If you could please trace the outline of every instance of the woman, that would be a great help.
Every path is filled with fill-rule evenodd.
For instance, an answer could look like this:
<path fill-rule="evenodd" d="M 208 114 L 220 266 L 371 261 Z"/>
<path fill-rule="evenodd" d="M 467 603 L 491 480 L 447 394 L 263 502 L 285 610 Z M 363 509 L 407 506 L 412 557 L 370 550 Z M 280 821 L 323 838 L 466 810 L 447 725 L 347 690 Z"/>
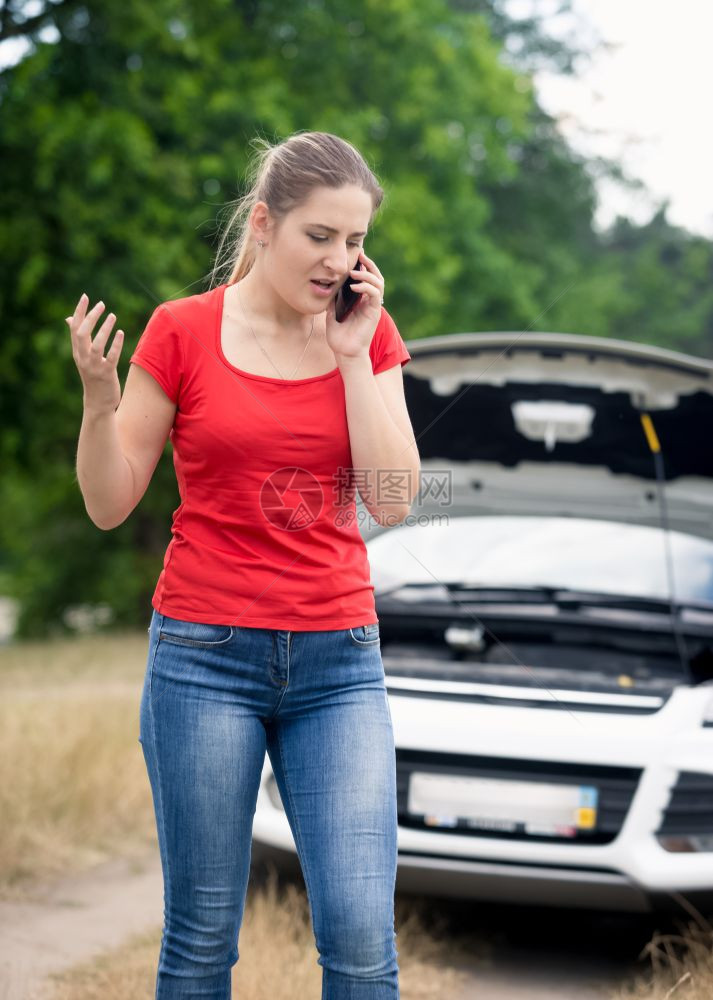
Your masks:
<path fill-rule="evenodd" d="M 237 221 L 237 236 L 230 241 L 230 279 L 203 293 L 165 302 L 155 309 L 133 354 L 122 397 L 116 372 L 123 336 L 119 330 L 104 358 L 103 354 L 115 317 L 111 313 L 91 341 L 103 302 L 88 312 L 85 295 L 69 319 L 74 355 L 84 386 L 84 413 L 77 460 L 78 478 L 90 519 L 103 530 L 120 525 L 142 498 L 168 436 L 171 440 L 181 501 L 173 516 L 172 536 L 152 601 L 147 669 L 140 709 L 140 738 L 153 794 L 165 889 L 165 922 L 157 976 L 156 998 L 228 997 L 250 869 L 252 821 L 267 750 L 305 877 L 323 980 L 323 999 L 378 1000 L 399 996 L 393 910 L 397 829 L 395 751 L 367 553 L 355 516 L 357 486 L 369 513 L 385 525 L 403 522 L 417 490 L 419 458 L 404 400 L 401 366 L 411 358 L 383 304 L 384 278 L 362 245 L 384 193 L 357 149 L 333 134 L 297 133 L 276 146 L 262 145 L 251 191 L 240 201 L 221 246 Z M 336 294 L 345 281 L 359 294 L 356 306 L 340 323 L 335 315 Z"/>

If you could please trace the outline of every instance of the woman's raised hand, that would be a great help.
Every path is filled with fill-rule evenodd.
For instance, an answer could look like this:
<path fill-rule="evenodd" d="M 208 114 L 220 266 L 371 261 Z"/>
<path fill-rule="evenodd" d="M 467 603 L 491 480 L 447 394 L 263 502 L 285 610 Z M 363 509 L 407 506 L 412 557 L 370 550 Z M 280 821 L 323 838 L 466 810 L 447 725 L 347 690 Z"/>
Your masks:
<path fill-rule="evenodd" d="M 88 298 L 83 293 L 72 316 L 65 318 L 71 332 L 73 357 L 78 369 L 84 388 L 84 408 L 100 411 L 115 411 L 121 400 L 121 388 L 117 371 L 117 365 L 123 342 L 123 330 L 117 330 L 110 348 L 105 357 L 104 350 L 116 318 L 112 312 L 108 315 L 92 341 L 91 335 L 95 325 L 104 308 L 104 302 L 98 302 L 87 314 Z"/>

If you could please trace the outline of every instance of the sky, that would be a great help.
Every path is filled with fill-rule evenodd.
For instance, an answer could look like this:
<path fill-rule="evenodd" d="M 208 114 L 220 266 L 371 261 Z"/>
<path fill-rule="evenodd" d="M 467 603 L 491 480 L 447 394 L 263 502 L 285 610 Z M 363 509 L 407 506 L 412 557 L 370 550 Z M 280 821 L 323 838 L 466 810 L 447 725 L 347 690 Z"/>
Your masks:
<path fill-rule="evenodd" d="M 535 85 L 540 103 L 547 112 L 558 118 L 559 128 L 574 149 L 617 158 L 630 174 L 644 181 L 650 195 L 633 194 L 607 184 L 598 186 L 599 204 L 595 220 L 598 229 L 606 226 L 619 214 L 645 224 L 664 200 L 670 200 L 667 217 L 670 222 L 713 239 L 713 138 L 710 127 L 713 90 L 713 60 L 710 53 L 713 36 L 713 4 L 708 0 L 679 0 L 674 4 L 661 0 L 574 0 L 572 7 L 580 21 L 578 36 L 587 39 L 586 25 L 615 48 L 596 55 L 590 65 L 582 67 L 576 80 L 552 74 L 535 74 Z M 520 18 L 535 9 L 540 14 L 559 5 L 545 0 L 510 0 L 506 10 Z M 572 28 L 572 20 L 553 18 L 547 29 L 556 35 Z"/>
<path fill-rule="evenodd" d="M 579 151 L 617 158 L 631 175 L 645 182 L 649 194 L 631 192 L 607 182 L 598 181 L 599 204 L 595 218 L 597 228 L 607 227 L 618 213 L 645 224 L 664 200 L 669 199 L 668 221 L 713 239 L 713 139 L 707 122 L 712 116 L 709 104 L 713 91 L 713 60 L 709 52 L 713 35 L 713 4 L 708 0 L 678 0 L 674 5 L 666 0 L 572 0 L 577 20 L 555 17 L 559 0 L 505 0 L 507 12 L 519 18 L 530 13 L 551 14 L 546 23 L 548 31 L 554 35 L 576 31 L 579 38 L 599 37 L 615 46 L 599 53 L 590 64 L 581 67 L 576 79 L 539 72 L 534 79 L 541 106 L 558 120 L 558 126 L 570 144 Z M 0 65 L 17 60 L 25 49 L 11 41 L 0 47 Z M 38 5 L 30 0 L 25 10 L 30 14 Z"/>

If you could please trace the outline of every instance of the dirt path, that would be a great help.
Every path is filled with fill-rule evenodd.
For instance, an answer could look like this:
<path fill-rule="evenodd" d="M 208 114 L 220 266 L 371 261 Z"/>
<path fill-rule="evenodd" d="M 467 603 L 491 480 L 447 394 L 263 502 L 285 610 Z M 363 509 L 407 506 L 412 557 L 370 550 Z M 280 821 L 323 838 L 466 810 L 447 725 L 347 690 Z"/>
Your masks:
<path fill-rule="evenodd" d="M 163 881 L 156 847 L 132 860 L 116 859 L 38 891 L 32 902 L 0 901 L 0 1000 L 43 1000 L 46 977 L 122 944 L 132 934 L 160 928 L 163 917 Z M 560 917 L 556 911 L 532 911 L 498 906 L 446 903 L 446 910 L 457 927 L 470 926 L 476 940 L 492 940 L 491 958 L 464 959 L 457 967 L 468 973 L 468 980 L 457 993 L 442 1000 L 471 1000 L 482 997 L 500 1000 L 606 1000 L 612 987 L 624 976 L 633 972 L 635 957 L 642 941 L 641 930 L 622 934 L 607 926 L 597 928 L 597 917 Z M 615 939 L 620 942 L 621 950 L 611 948 Z"/>
<path fill-rule="evenodd" d="M 62 971 L 80 961 L 99 954 L 120 944 L 133 934 L 146 931 L 161 925 L 163 917 L 163 885 L 159 858 L 154 848 L 134 860 L 117 859 L 107 862 L 79 875 L 55 883 L 30 902 L 0 901 L 0 1000 L 34 1000 L 42 995 L 42 982 L 49 973 Z"/>

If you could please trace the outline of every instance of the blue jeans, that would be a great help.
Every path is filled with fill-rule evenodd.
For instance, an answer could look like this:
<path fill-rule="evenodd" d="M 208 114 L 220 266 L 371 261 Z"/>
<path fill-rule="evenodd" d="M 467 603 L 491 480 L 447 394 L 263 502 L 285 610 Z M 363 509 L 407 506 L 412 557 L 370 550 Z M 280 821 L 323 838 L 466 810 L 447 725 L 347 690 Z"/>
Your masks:
<path fill-rule="evenodd" d="M 395 750 L 377 624 L 330 631 L 291 631 L 186 622 L 153 612 L 150 624 L 148 661 L 140 709 L 140 738 L 152 791 L 164 882 L 164 923 L 156 986 L 156 1000 L 230 1000 L 232 966 L 239 960 L 238 941 L 250 871 L 252 824 L 265 753 L 267 749 L 302 867 L 322 973 L 322 1000 L 393 1000 L 399 996 L 394 908 L 397 850 Z"/>

